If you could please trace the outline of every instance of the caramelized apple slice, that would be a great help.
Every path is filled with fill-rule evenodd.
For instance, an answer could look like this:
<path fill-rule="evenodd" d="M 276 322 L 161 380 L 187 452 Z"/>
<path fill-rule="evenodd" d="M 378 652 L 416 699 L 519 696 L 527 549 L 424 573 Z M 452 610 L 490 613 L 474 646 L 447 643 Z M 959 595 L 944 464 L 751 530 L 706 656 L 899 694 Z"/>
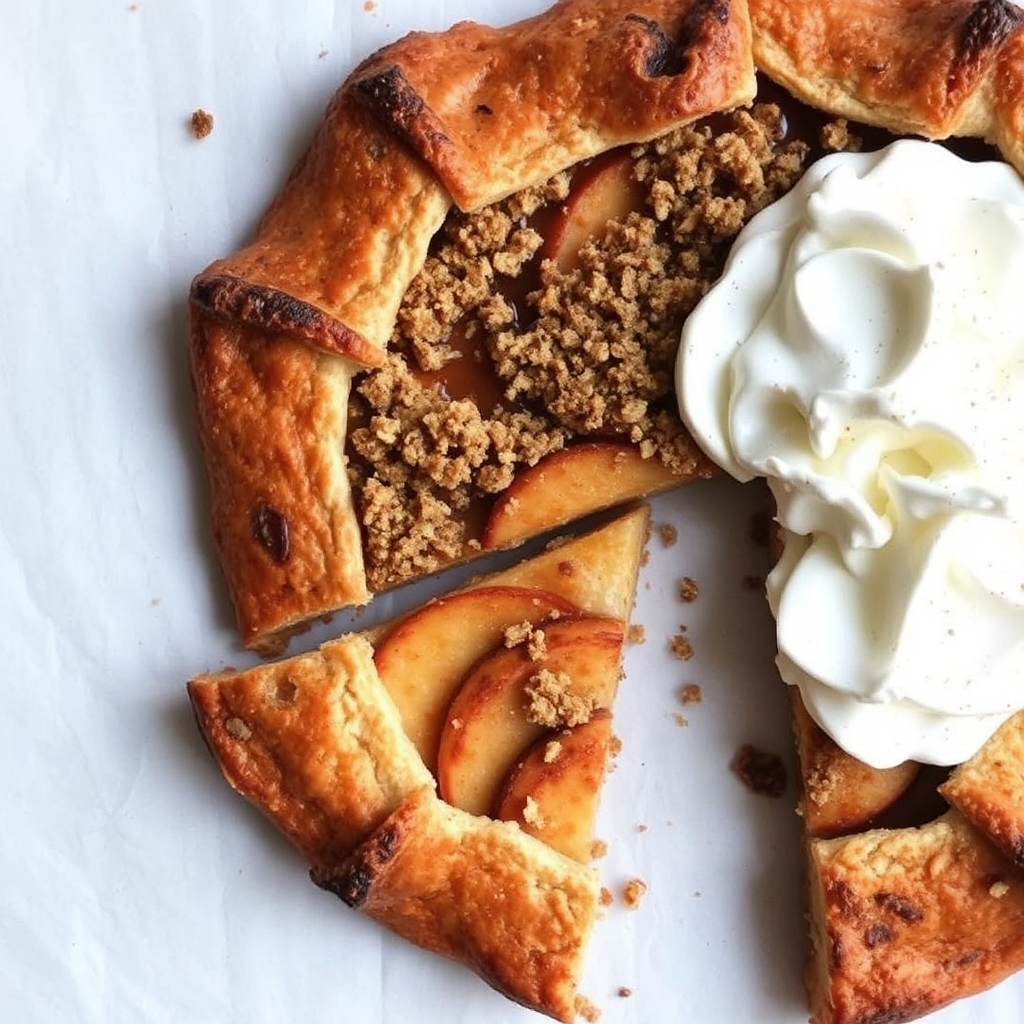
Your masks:
<path fill-rule="evenodd" d="M 545 243 L 541 250 L 541 256 L 554 261 L 562 272 L 572 270 L 578 265 L 580 248 L 591 238 L 600 238 L 610 220 L 623 220 L 631 211 L 641 209 L 643 202 L 643 190 L 632 174 L 633 163 L 627 150 L 620 150 L 588 169 L 582 169 L 558 215 L 546 233 Z"/>
<path fill-rule="evenodd" d="M 455 691 L 473 664 L 490 650 L 501 644 L 506 628 L 524 622 L 537 624 L 553 618 L 578 613 L 579 609 L 572 602 L 552 592 L 531 588 L 499 586 L 469 589 L 430 602 L 399 622 L 377 645 L 375 656 L 377 671 L 399 709 L 405 731 L 413 741 L 429 770 L 435 771 L 438 745 L 447 709 Z"/>
<path fill-rule="evenodd" d="M 680 483 L 680 478 L 656 459 L 644 459 L 635 447 L 622 442 L 588 442 L 555 452 L 518 474 L 493 507 L 483 534 L 482 545 L 487 549 L 503 547 L 586 514 Z"/>
<path fill-rule="evenodd" d="M 591 859 L 595 823 L 600 791 L 606 769 L 612 739 L 611 716 L 607 710 L 599 710 L 586 722 L 539 741 L 531 748 L 510 775 L 495 808 L 495 817 L 518 822 L 521 828 L 567 856 L 584 863 Z"/>
<path fill-rule="evenodd" d="M 565 680 L 564 701 L 583 718 L 590 716 L 595 708 L 607 707 L 613 698 L 619 678 L 621 649 L 624 635 L 622 623 L 612 618 L 586 617 L 555 622 L 544 627 L 545 652 L 534 660 L 524 642 L 512 648 L 500 647 L 484 657 L 468 675 L 451 703 L 438 748 L 437 775 L 443 799 L 473 814 L 487 814 L 494 805 L 499 785 L 518 756 L 556 723 L 539 721 L 529 713 L 529 685 L 541 670 Z"/>
<path fill-rule="evenodd" d="M 846 753 L 815 723 L 805 708 L 796 689 L 791 692 L 793 723 L 804 786 L 802 811 L 808 836 L 826 838 L 858 831 L 889 808 L 908 791 L 921 770 L 922 765 L 909 761 L 889 769 L 875 769 Z"/>

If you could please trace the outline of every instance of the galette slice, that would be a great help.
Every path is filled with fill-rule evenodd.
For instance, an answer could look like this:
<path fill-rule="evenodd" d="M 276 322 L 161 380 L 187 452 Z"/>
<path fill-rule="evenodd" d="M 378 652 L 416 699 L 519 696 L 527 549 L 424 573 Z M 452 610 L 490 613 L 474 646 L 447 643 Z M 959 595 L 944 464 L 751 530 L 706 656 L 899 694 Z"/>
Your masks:
<path fill-rule="evenodd" d="M 639 508 L 586 535 L 557 544 L 535 557 L 433 601 L 370 633 L 343 637 L 310 653 L 248 670 L 199 676 L 187 686 L 200 729 L 229 783 L 273 820 L 300 850 L 316 883 L 427 950 L 461 960 L 507 996 L 562 1021 L 574 1020 L 583 953 L 601 901 L 599 877 L 590 864 L 599 791 L 613 747 L 610 710 L 621 675 L 621 659 L 648 522 L 647 508 Z"/>

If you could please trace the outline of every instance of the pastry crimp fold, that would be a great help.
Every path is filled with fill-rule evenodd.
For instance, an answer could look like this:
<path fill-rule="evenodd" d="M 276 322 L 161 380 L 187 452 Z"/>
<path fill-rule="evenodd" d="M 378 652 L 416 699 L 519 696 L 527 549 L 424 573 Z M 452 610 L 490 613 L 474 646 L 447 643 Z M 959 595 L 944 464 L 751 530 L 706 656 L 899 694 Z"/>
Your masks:
<path fill-rule="evenodd" d="M 190 361 L 197 402 L 200 439 L 208 469 L 213 530 L 244 645 L 268 653 L 279 651 L 291 635 L 336 609 L 368 602 L 361 523 L 348 482 L 345 451 L 350 422 L 348 401 L 354 375 L 383 363 L 400 304 L 454 200 L 465 208 L 484 205 L 616 146 L 643 141 L 712 113 L 746 103 L 755 91 L 746 0 L 603 0 L 564 0 L 542 15 L 498 30 L 467 22 L 439 34 L 414 33 L 380 51 L 357 68 L 336 94 L 308 150 L 262 218 L 252 241 L 233 255 L 216 261 L 194 279 L 190 297 Z"/>

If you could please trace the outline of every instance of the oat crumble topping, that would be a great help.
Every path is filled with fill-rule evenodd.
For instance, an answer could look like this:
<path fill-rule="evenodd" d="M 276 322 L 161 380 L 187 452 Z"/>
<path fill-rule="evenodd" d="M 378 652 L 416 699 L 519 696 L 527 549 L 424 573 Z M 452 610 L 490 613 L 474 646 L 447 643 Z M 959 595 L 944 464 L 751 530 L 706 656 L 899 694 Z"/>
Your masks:
<path fill-rule="evenodd" d="M 406 293 L 384 367 L 361 378 L 351 402 L 350 473 L 364 534 L 368 585 L 378 591 L 413 575 L 429 573 L 479 548 L 479 520 L 470 511 L 507 488 L 517 472 L 582 436 L 621 437 L 683 476 L 705 465 L 679 420 L 672 391 L 673 366 L 681 322 L 718 276 L 733 237 L 752 215 L 790 189 L 802 172 L 808 151 L 804 142 L 783 143 L 779 109 L 763 104 L 721 117 L 714 133 L 706 125 L 687 126 L 631 151 L 634 177 L 646 194 L 646 206 L 583 245 L 577 266 L 565 271 L 538 256 L 543 240 L 533 215 L 566 199 L 572 182 L 569 171 L 473 214 L 450 213 L 423 269 Z"/>
<path fill-rule="evenodd" d="M 551 728 L 575 726 L 588 721 L 595 707 L 594 700 L 571 692 L 572 680 L 566 673 L 553 673 L 547 669 L 541 669 L 530 679 L 525 688 L 527 700 L 527 717 L 529 721 Z"/>

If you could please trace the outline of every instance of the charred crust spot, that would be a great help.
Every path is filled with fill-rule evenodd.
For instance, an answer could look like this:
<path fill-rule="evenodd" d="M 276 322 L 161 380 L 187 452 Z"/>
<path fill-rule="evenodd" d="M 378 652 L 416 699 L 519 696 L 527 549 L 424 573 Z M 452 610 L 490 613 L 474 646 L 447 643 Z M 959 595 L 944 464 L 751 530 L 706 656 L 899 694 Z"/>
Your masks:
<path fill-rule="evenodd" d="M 829 880 L 826 886 L 826 892 L 829 899 L 839 910 L 843 916 L 851 916 L 857 912 L 857 898 L 849 885 L 841 880 Z"/>
<path fill-rule="evenodd" d="M 878 892 L 874 898 L 876 904 L 909 923 L 916 923 L 924 920 L 924 913 L 907 899 L 899 895 L 887 892 Z"/>
<path fill-rule="evenodd" d="M 492 108 L 486 104 L 481 103 L 476 106 L 475 111 L 477 114 L 485 116 L 491 116 L 494 112 Z"/>
<path fill-rule="evenodd" d="M 657 22 L 637 14 L 628 14 L 624 20 L 638 24 L 649 34 L 652 44 L 645 63 L 645 73 L 651 78 L 676 76 L 686 70 L 686 56 L 678 51 L 669 37 Z"/>
<path fill-rule="evenodd" d="M 290 553 L 290 535 L 288 521 L 282 513 L 270 506 L 261 502 L 252 510 L 251 523 L 254 538 L 278 565 L 283 564 L 288 560 Z"/>
<path fill-rule="evenodd" d="M 864 941 L 866 946 L 871 949 L 880 944 L 890 941 L 893 937 L 892 929 L 886 925 L 882 924 L 877 924 L 868 928 L 864 935 Z"/>
<path fill-rule="evenodd" d="M 319 887 L 331 893 L 340 899 L 350 907 L 359 908 L 367 897 L 372 881 L 372 872 L 369 865 L 361 862 L 339 878 L 319 876 L 316 871 L 311 870 L 310 875 L 311 880 Z"/>
<path fill-rule="evenodd" d="M 957 42 L 952 71 L 953 75 L 977 63 L 987 51 L 997 48 L 1007 37 L 1024 23 L 1024 12 L 1007 0 L 980 0 L 972 9 L 963 25 Z"/>
<path fill-rule="evenodd" d="M 405 128 L 420 115 L 425 107 L 423 100 L 409 86 L 400 68 L 395 64 L 372 75 L 359 79 L 355 84 L 356 94 L 372 108 L 387 114 L 389 118 Z"/>
<path fill-rule="evenodd" d="M 864 67 L 867 72 L 874 75 L 879 75 L 883 74 L 888 70 L 889 66 L 888 62 L 881 62 L 874 61 L 866 63 Z"/>

